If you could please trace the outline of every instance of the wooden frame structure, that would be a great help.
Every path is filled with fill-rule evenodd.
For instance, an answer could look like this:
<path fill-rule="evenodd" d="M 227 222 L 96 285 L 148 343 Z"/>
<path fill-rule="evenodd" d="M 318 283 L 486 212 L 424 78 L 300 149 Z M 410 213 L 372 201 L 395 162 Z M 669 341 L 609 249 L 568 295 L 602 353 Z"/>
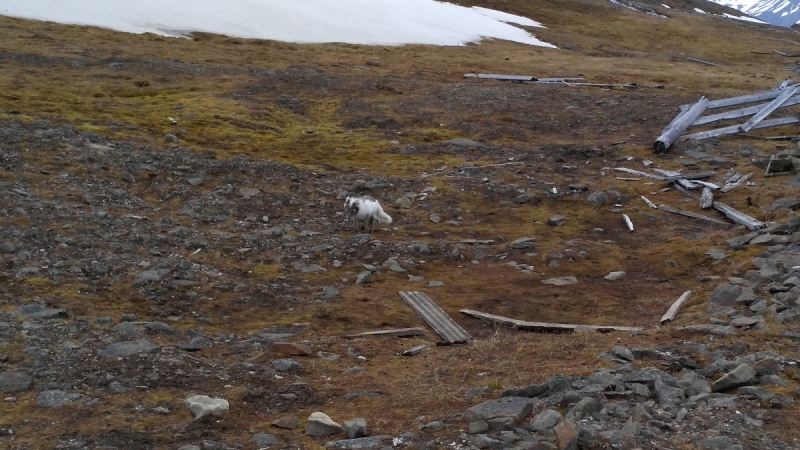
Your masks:
<path fill-rule="evenodd" d="M 793 115 L 784 117 L 767 119 L 770 114 L 779 109 L 800 104 L 800 85 L 795 85 L 792 80 L 785 80 L 775 89 L 753 94 L 717 100 L 709 100 L 703 97 L 696 103 L 681 106 L 679 113 L 656 140 L 653 145 L 654 151 L 658 153 L 666 152 L 672 144 L 678 141 L 690 139 L 697 140 L 731 135 L 748 133 L 754 130 L 800 123 L 800 117 Z M 690 128 L 713 124 L 723 121 L 745 118 L 750 117 L 746 122 L 736 125 L 728 126 L 687 134 L 683 134 Z M 713 114 L 703 115 L 708 110 L 727 108 L 758 102 L 768 102 Z"/>

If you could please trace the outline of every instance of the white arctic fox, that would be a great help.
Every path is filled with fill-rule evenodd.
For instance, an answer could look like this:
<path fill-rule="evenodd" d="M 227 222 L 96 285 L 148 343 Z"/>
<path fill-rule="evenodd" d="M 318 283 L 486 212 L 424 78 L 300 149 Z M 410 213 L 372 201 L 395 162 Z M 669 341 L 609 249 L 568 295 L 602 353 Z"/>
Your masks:
<path fill-rule="evenodd" d="M 365 229 L 368 224 L 370 234 L 373 232 L 376 221 L 382 223 L 392 223 L 392 218 L 386 214 L 378 201 L 370 196 L 352 197 L 348 196 L 345 202 L 345 219 L 351 219 L 354 223 L 354 231 Z"/>

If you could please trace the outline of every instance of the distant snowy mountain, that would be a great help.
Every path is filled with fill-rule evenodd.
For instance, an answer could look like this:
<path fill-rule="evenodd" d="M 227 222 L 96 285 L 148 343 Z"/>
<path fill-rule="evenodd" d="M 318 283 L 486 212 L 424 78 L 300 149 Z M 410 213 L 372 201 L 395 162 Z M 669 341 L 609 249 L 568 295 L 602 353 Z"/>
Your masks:
<path fill-rule="evenodd" d="M 771 24 L 786 27 L 790 27 L 800 21 L 800 0 L 710 0 L 716 3 L 739 10 L 751 16 Z"/>

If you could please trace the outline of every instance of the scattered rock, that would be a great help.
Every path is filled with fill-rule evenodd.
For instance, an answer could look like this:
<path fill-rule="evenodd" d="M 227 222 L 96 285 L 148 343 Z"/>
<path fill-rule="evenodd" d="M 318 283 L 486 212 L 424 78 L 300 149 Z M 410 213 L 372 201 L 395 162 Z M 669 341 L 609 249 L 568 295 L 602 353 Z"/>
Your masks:
<path fill-rule="evenodd" d="M 365 418 L 358 418 L 353 420 L 345 421 L 343 425 L 343 429 L 348 439 L 353 439 L 365 437 L 368 435 L 367 430 L 367 424 Z"/>
<path fill-rule="evenodd" d="M 563 277 L 553 278 L 542 280 L 542 283 L 552 285 L 559 286 L 563 286 L 575 284 L 578 282 L 577 278 L 573 276 L 569 276 L 567 277 Z"/>
<path fill-rule="evenodd" d="M 412 207 L 412 203 L 410 199 L 408 197 L 404 196 L 399 198 L 398 198 L 395 203 L 397 208 L 405 209 L 409 209 Z"/>
<path fill-rule="evenodd" d="M 218 415 L 229 410 L 229 403 L 227 400 L 219 398 L 214 398 L 204 395 L 191 395 L 184 400 L 184 404 L 192 413 L 196 420 L 208 415 Z"/>
<path fill-rule="evenodd" d="M 318 436 L 322 437 L 337 434 L 342 431 L 342 426 L 335 422 L 328 416 L 321 412 L 314 412 L 309 417 L 305 435 L 314 436 Z"/>
<path fill-rule="evenodd" d="M 272 361 L 271 363 L 274 368 L 279 371 L 292 371 L 297 370 L 303 367 L 303 365 L 297 361 L 291 358 L 287 358 L 283 359 L 277 359 Z"/>
<path fill-rule="evenodd" d="M 158 350 L 159 346 L 143 339 L 120 342 L 110 344 L 100 351 L 98 355 L 111 358 L 121 358 L 140 353 L 152 353 Z"/>
<path fill-rule="evenodd" d="M 294 356 L 311 356 L 313 352 L 312 348 L 309 345 L 300 343 L 275 342 L 268 348 L 271 352 L 283 355 Z"/>
<path fill-rule="evenodd" d="M 568 420 L 564 420 L 555 427 L 556 439 L 556 443 L 559 450 L 576 450 L 578 445 L 578 430 L 576 426 Z"/>
<path fill-rule="evenodd" d="M 607 280 L 611 281 L 615 281 L 621 279 L 625 277 L 626 273 L 622 271 L 613 271 L 604 277 Z"/>
<path fill-rule="evenodd" d="M 756 372 L 747 364 L 741 364 L 733 370 L 722 377 L 711 385 L 712 392 L 720 392 L 729 390 L 749 384 L 753 381 L 756 376 Z"/>
<path fill-rule="evenodd" d="M 31 387 L 33 380 L 30 376 L 23 372 L 2 372 L 0 375 L 0 392 L 21 392 L 26 391 Z"/>
<path fill-rule="evenodd" d="M 257 433 L 251 438 L 251 442 L 253 442 L 261 448 L 268 447 L 279 444 L 280 440 L 275 436 L 271 434 L 263 433 Z"/>
<path fill-rule="evenodd" d="M 518 196 L 514 199 L 514 203 L 521 204 L 531 203 L 535 203 L 539 200 L 538 199 L 537 195 L 534 193 L 525 193 Z"/>
<path fill-rule="evenodd" d="M 49 408 L 57 408 L 68 404 L 84 396 L 77 393 L 69 393 L 58 390 L 47 390 L 39 393 L 36 398 L 37 405 Z"/>
<path fill-rule="evenodd" d="M 287 415 L 289 416 L 284 416 L 275 420 L 270 423 L 273 426 L 280 428 L 293 430 L 297 428 L 299 423 L 298 418 L 294 415 Z"/>
<path fill-rule="evenodd" d="M 534 416 L 530 423 L 529 428 L 533 431 L 540 431 L 553 428 L 563 420 L 562 416 L 556 411 L 551 409 L 547 409 Z"/>
<path fill-rule="evenodd" d="M 564 217 L 560 215 L 556 215 L 549 218 L 547 223 L 551 226 L 563 226 L 565 223 L 565 219 Z"/>
<path fill-rule="evenodd" d="M 464 419 L 468 422 L 476 422 L 482 420 L 487 421 L 497 418 L 511 418 L 516 423 L 518 423 L 529 414 L 535 401 L 529 398 L 519 397 L 505 397 L 497 399 L 490 400 L 474 406 L 468 409 L 464 415 Z"/>

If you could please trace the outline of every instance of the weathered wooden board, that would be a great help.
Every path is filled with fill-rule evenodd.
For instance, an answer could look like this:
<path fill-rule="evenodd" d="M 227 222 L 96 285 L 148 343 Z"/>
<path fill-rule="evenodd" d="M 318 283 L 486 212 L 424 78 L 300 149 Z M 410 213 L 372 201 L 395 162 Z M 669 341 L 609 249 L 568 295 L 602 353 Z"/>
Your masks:
<path fill-rule="evenodd" d="M 680 296 L 678 300 L 674 302 L 668 310 L 662 317 L 660 321 L 663 324 L 670 321 L 673 321 L 677 315 L 681 307 L 690 299 L 692 291 L 686 291 Z"/>
<path fill-rule="evenodd" d="M 733 221 L 744 226 L 752 231 L 753 231 L 766 227 L 765 223 L 758 220 L 731 207 L 714 200 L 712 203 L 712 207 L 720 212 Z M 688 190 L 676 185 L 676 188 L 685 195 L 699 201 L 699 197 L 693 194 Z"/>
<path fill-rule="evenodd" d="M 783 91 L 785 89 L 794 85 L 793 81 L 788 79 L 780 84 L 777 88 L 769 91 L 765 91 L 754 94 L 750 94 L 741 96 L 709 101 L 708 109 L 714 109 L 739 105 L 774 99 L 780 95 Z M 692 104 L 680 105 L 682 111 L 690 108 Z"/>
<path fill-rule="evenodd" d="M 385 337 L 407 337 L 424 335 L 424 330 L 417 328 L 402 328 L 398 329 L 380 330 L 364 332 L 356 334 L 345 336 L 350 338 L 374 336 Z"/>
<path fill-rule="evenodd" d="M 686 57 L 686 60 L 693 62 L 699 63 L 704 65 L 716 67 L 721 65 L 714 63 L 698 59 L 689 57 Z"/>
<path fill-rule="evenodd" d="M 662 181 L 666 179 L 665 177 L 652 174 L 635 170 L 622 167 L 613 169 L 616 171 L 622 172 L 634 175 L 640 176 L 657 180 Z"/>
<path fill-rule="evenodd" d="M 760 104 L 744 108 L 706 116 L 699 117 L 690 127 L 694 127 L 725 120 L 730 120 L 745 117 L 756 114 L 769 104 Z M 780 106 L 782 108 L 799 104 L 800 104 L 800 95 L 795 94 Z"/>
<path fill-rule="evenodd" d="M 776 109 L 782 105 L 800 89 L 800 86 L 796 86 L 784 90 L 784 92 L 763 108 L 745 123 L 739 126 L 739 130 L 743 133 L 747 133 Z"/>
<path fill-rule="evenodd" d="M 643 195 L 640 195 L 640 196 L 645 203 L 651 208 L 653 209 L 657 209 L 657 206 L 647 198 Z"/>
<path fill-rule="evenodd" d="M 736 134 L 740 132 L 738 124 L 733 126 L 726 127 L 700 132 L 681 136 L 678 140 L 684 140 L 693 139 L 697 140 Z M 764 120 L 754 126 L 751 130 L 760 129 L 800 123 L 800 119 L 796 117 L 783 117 L 785 118 L 770 119 Z"/>
<path fill-rule="evenodd" d="M 424 293 L 412 291 L 400 291 L 399 294 L 434 330 L 441 336 L 445 343 L 451 344 L 458 343 L 464 343 L 472 340 L 472 337 L 464 330 Z"/>
<path fill-rule="evenodd" d="M 725 183 L 725 185 L 719 190 L 724 193 L 728 192 L 750 179 L 754 175 L 752 173 L 745 175 L 739 174 L 739 176 L 734 180 L 729 181 Z"/>
<path fill-rule="evenodd" d="M 720 225 L 729 226 L 731 225 L 726 222 L 706 216 L 688 211 L 681 210 L 665 205 L 658 205 L 658 209 L 662 211 L 674 214 L 706 221 Z"/>
<path fill-rule="evenodd" d="M 549 332 L 574 332 L 576 328 L 582 326 L 603 333 L 615 331 L 634 332 L 640 332 L 644 329 L 637 327 L 607 326 L 567 324 L 532 322 L 523 321 L 467 309 L 463 309 L 459 311 L 466 315 L 480 319 L 513 327 L 520 330 L 526 331 Z"/>
<path fill-rule="evenodd" d="M 533 76 L 508 75 L 496 74 L 465 74 L 464 78 L 492 79 L 508 81 L 534 81 L 538 79 Z"/>

